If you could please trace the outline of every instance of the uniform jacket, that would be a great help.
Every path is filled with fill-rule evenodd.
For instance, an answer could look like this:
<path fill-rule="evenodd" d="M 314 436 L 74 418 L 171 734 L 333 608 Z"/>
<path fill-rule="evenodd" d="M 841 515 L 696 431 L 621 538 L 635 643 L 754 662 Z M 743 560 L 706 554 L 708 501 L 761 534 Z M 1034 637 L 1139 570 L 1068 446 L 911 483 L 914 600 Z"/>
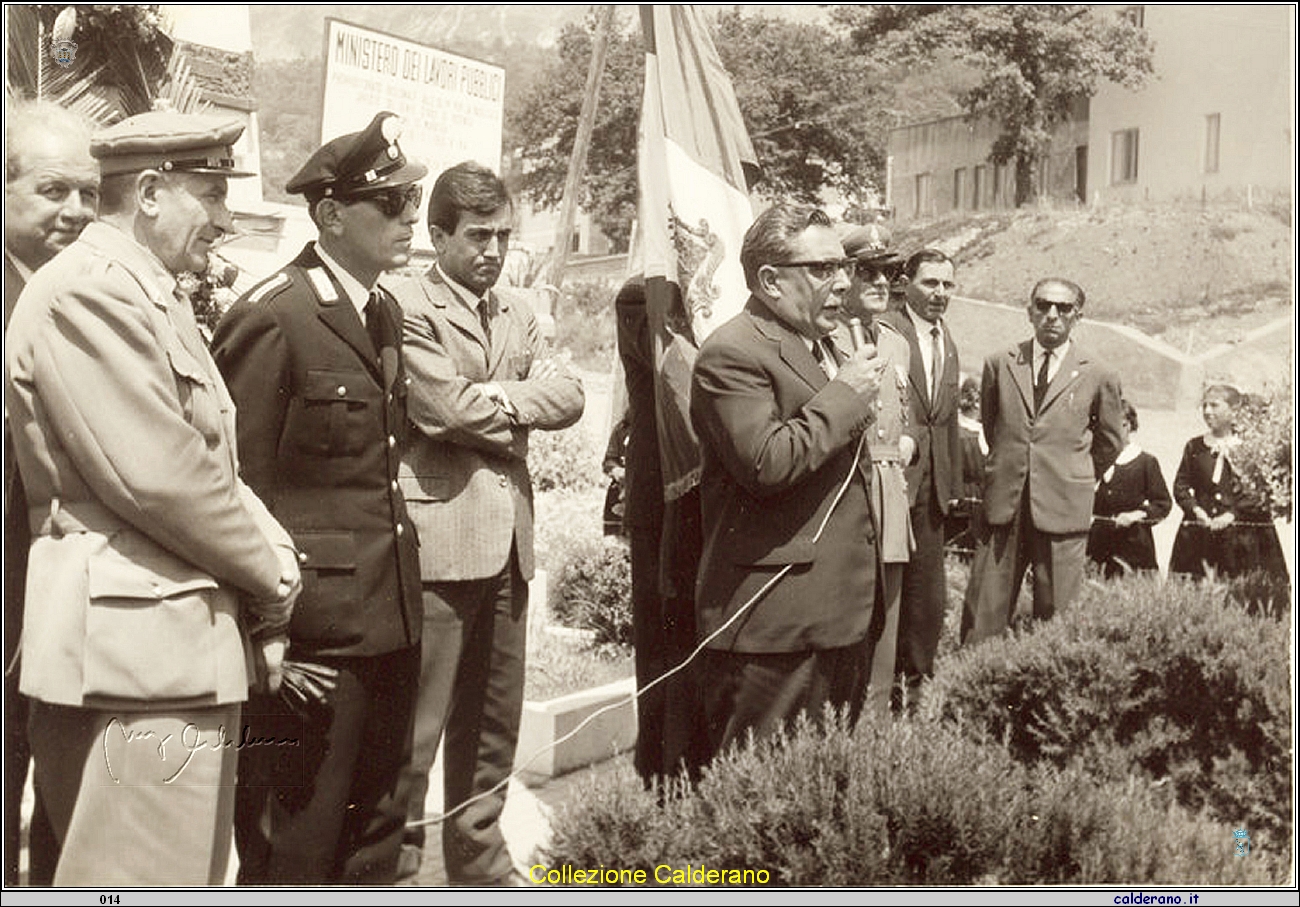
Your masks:
<path fill-rule="evenodd" d="M 1122 449 L 1119 427 L 1123 418 L 1118 377 L 1073 340 L 1046 392 L 1038 415 L 1034 413 L 1032 341 L 1025 341 L 1015 347 L 991 356 L 985 361 L 981 391 L 981 419 L 989 450 L 985 467 L 984 506 L 990 525 L 1004 525 L 1013 520 L 1028 482 L 1032 521 L 1037 530 L 1057 534 L 1087 532 L 1090 525 L 1095 484 Z"/>
<path fill-rule="evenodd" d="M 238 407 L 238 438 L 245 479 L 290 532 L 299 550 L 304 583 L 290 630 L 291 652 L 369 657 L 405 648 L 419 642 L 421 615 L 416 538 L 397 485 L 398 464 L 405 435 L 406 382 L 400 355 L 400 311 L 392 298 L 383 292 L 386 342 L 378 355 L 359 314 L 310 244 L 293 262 L 242 296 L 221 319 L 214 334 L 214 354 Z"/>
<path fill-rule="evenodd" d="M 477 314 L 470 311 L 434 268 L 422 276 L 398 283 L 393 290 L 404 312 L 404 348 L 411 381 L 409 415 L 413 430 L 412 442 L 402 462 L 400 482 L 421 537 L 420 564 L 424 581 L 456 581 L 490 577 L 504 570 L 513 544 L 525 580 L 533 576 L 533 494 L 527 463 L 529 430 L 564 428 L 577 422 L 586 401 L 580 380 L 566 372 L 542 379 L 529 377 L 534 364 L 545 352 L 538 324 L 528 303 L 504 290 L 489 291 L 489 343 Z M 510 416 L 477 385 L 495 383 L 505 392 L 516 412 Z"/>
<path fill-rule="evenodd" d="M 937 399 L 932 400 L 926 380 L 923 360 L 914 323 L 906 311 L 891 310 L 880 315 L 877 320 L 895 329 L 908 341 L 909 353 L 910 415 L 906 431 L 916 442 L 916 455 L 905 471 L 910 497 L 914 504 L 920 488 L 929 487 L 941 513 L 947 515 L 950 501 L 960 499 L 961 479 L 960 433 L 958 426 L 960 366 L 958 352 L 946 324 L 942 326 L 944 345 L 944 367 L 940 378 Z"/>
<path fill-rule="evenodd" d="M 16 307 L 8 332 L 6 403 L 29 502 L 32 532 L 20 687 L 27 695 L 51 703 L 92 706 L 124 701 L 222 703 L 246 699 L 248 682 L 237 591 L 246 603 L 274 599 L 281 572 L 274 546 L 292 542 L 238 478 L 232 402 L 197 330 L 189 304 L 172 294 L 176 283 L 149 252 L 111 224 L 91 223 L 81 237 L 33 276 Z"/>
<path fill-rule="evenodd" d="M 868 500 L 869 460 L 858 456 L 860 438 L 874 420 L 873 409 L 844 382 L 828 381 L 802 337 L 772 316 L 762 303 L 751 297 L 745 310 L 714 331 L 702 346 L 694 368 L 691 392 L 691 417 L 701 445 L 701 499 L 704 545 L 697 586 L 699 634 L 708 635 L 719 629 L 786 564 L 794 568 L 758 599 L 752 610 L 709 644 L 714 649 L 753 653 L 805 651 L 846 646 L 861 640 L 867 633 L 874 597 L 875 537 Z M 842 486 L 846 490 L 831 512 Z M 813 541 L 825 519 L 825 531 Z"/>

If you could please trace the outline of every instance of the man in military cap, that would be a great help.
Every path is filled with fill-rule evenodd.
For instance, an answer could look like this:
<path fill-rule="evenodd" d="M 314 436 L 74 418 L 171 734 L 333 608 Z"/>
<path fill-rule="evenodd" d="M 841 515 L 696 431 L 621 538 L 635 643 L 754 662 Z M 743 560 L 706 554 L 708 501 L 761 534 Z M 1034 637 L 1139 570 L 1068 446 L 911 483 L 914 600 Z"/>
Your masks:
<path fill-rule="evenodd" d="M 214 354 L 236 401 L 239 446 L 245 478 L 289 530 L 300 550 L 305 586 L 291 625 L 285 688 L 279 697 L 255 699 L 254 733 L 275 737 L 299 726 L 304 766 L 267 747 L 245 749 L 241 759 L 236 830 L 241 882 L 251 884 L 389 883 L 395 874 L 406 812 L 395 786 L 410 749 L 411 725 L 420 667 L 420 583 L 416 536 L 398 488 L 397 471 L 405 435 L 407 387 L 400 350 L 402 312 L 378 280 L 382 273 L 408 262 L 421 193 L 417 182 L 428 169 L 406 159 L 398 144 L 399 120 L 387 112 L 376 115 L 366 129 L 336 138 L 317 150 L 286 187 L 305 197 L 319 236 L 295 260 L 237 300 L 215 329 Z"/>
<path fill-rule="evenodd" d="M 8 333 L 6 402 L 30 508 L 31 541 L 21 675 L 21 691 L 32 699 L 31 734 L 36 788 L 62 848 L 54 879 L 55 885 L 202 885 L 222 882 L 228 865 L 235 765 L 234 738 L 251 679 L 245 653 L 253 653 L 267 688 L 277 687 L 285 629 L 301 581 L 292 540 L 238 477 L 233 410 L 225 385 L 198 332 L 188 299 L 177 290 L 177 275 L 205 269 L 210 246 L 233 228 L 225 202 L 228 177 L 252 175 L 235 171 L 231 148 L 243 125 L 200 116 L 151 111 L 99 132 L 90 147 L 102 174 L 100 219 L 30 279 L 14 310 Z"/>
<path fill-rule="evenodd" d="M 905 469 L 912 462 L 916 448 L 910 429 L 910 403 L 908 393 L 910 358 L 908 342 L 898 330 L 881 317 L 888 309 L 891 282 L 902 260 L 891 248 L 891 235 L 881 223 L 841 227 L 841 244 L 854 265 L 840 317 L 857 320 L 857 325 L 850 324 L 850 350 L 866 342 L 876 346 L 878 358 L 885 363 L 880 390 L 875 401 L 875 424 L 866 432 L 866 452 L 872 464 L 870 499 L 875 532 L 877 575 L 869 639 L 870 667 L 867 688 L 867 704 L 882 718 L 889 711 L 894 680 L 903 572 L 911 556 L 912 540 Z"/>

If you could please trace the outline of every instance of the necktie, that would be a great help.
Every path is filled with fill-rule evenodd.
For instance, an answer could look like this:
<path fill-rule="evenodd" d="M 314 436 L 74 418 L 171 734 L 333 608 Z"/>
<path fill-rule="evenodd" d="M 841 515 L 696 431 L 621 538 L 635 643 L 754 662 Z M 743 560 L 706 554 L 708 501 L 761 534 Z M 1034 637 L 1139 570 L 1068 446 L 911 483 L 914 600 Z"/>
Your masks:
<path fill-rule="evenodd" d="M 488 298 L 485 296 L 479 300 L 478 307 L 478 312 L 484 335 L 490 348 L 491 342 L 491 336 Z"/>
<path fill-rule="evenodd" d="M 1038 372 L 1034 387 L 1035 412 L 1041 407 L 1049 381 L 1048 376 L 1052 351 L 1049 349 L 1044 351 L 1042 363 Z"/>
<path fill-rule="evenodd" d="M 834 379 L 838 370 L 833 351 L 828 348 L 826 339 L 817 339 L 813 345 L 813 353 L 823 371 L 829 379 Z"/>
<path fill-rule="evenodd" d="M 930 329 L 931 341 L 931 400 L 932 404 L 937 401 L 938 389 L 943 369 L 943 355 L 940 329 L 937 324 Z"/>
<path fill-rule="evenodd" d="M 377 353 L 384 347 L 384 333 L 380 308 L 381 304 L 378 295 L 372 292 L 365 307 L 365 325 Z"/>

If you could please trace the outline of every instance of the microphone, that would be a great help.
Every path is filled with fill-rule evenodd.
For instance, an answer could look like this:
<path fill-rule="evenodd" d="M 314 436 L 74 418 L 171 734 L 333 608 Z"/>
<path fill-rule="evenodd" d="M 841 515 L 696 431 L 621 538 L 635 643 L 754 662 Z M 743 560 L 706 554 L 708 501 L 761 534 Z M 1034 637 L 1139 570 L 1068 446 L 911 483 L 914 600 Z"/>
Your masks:
<path fill-rule="evenodd" d="M 861 320 L 855 316 L 849 319 L 848 325 L 854 351 L 857 351 L 867 344 L 867 340 Z"/>

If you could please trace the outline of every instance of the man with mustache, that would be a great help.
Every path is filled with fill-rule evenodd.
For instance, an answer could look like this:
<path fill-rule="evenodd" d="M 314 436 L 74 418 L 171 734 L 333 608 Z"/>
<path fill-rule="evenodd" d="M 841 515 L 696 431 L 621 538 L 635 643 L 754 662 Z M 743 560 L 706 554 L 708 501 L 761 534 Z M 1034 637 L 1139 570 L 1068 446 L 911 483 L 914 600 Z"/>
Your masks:
<path fill-rule="evenodd" d="M 532 488 L 526 459 L 530 431 L 564 429 L 579 420 L 585 403 L 581 383 L 548 350 L 527 300 L 495 287 L 509 245 L 514 209 L 505 185 L 488 167 L 466 161 L 441 173 L 430 192 L 428 223 L 438 262 L 426 274 L 399 283 L 394 290 L 405 314 L 404 343 L 411 380 L 408 411 L 414 431 L 410 448 L 403 458 L 401 484 L 420 534 L 426 650 L 421 678 L 412 763 L 405 771 L 411 825 L 403 851 L 402 876 L 417 872 L 424 842 L 423 809 L 429 774 L 445 727 L 443 851 L 448 879 L 453 885 L 512 886 L 528 884 L 513 867 L 499 824 L 507 793 L 503 783 L 512 771 L 522 709 L 529 578 L 533 577 Z"/>
<path fill-rule="evenodd" d="M 1033 618 L 1047 620 L 1078 597 L 1083 581 L 1095 486 L 1121 451 L 1123 413 L 1119 378 L 1104 361 L 1070 336 L 1082 317 L 1086 298 L 1083 288 L 1070 280 L 1054 277 L 1041 280 L 1032 289 L 1027 309 L 1034 337 L 986 358 L 981 383 L 981 420 L 989 447 L 984 486 L 984 521 L 963 605 L 961 644 L 970 645 L 1005 633 L 1011 625 L 1025 570 L 1032 565 Z"/>
<path fill-rule="evenodd" d="M 190 886 L 222 883 L 229 855 L 235 764 L 234 749 L 208 749 L 189 760 L 182 740 L 212 741 L 238 727 L 252 677 L 245 655 L 253 654 L 261 685 L 275 689 L 292 605 L 301 583 L 292 541 L 238 476 L 232 403 L 176 278 L 205 269 L 211 244 L 234 228 L 225 202 L 228 178 L 254 175 L 236 170 L 231 147 L 244 128 L 240 122 L 157 111 L 132 117 L 96 134 L 89 147 L 100 169 L 100 218 L 29 280 L 14 309 L 6 339 L 6 405 L 27 496 L 31 532 L 20 689 L 31 701 L 30 724 L 36 794 L 50 818 L 60 851 L 53 881 L 57 886 Z"/>
<path fill-rule="evenodd" d="M 405 434 L 407 386 L 401 355 L 401 311 L 379 281 L 380 274 L 408 262 L 426 166 L 406 160 L 398 144 L 400 125 L 396 115 L 383 112 L 365 130 L 335 138 L 317 151 L 287 185 L 288 192 L 304 195 L 320 235 L 295 260 L 239 299 L 216 327 L 213 350 L 237 405 L 238 441 L 246 478 L 290 532 L 300 552 L 305 588 L 289 632 L 285 691 L 250 703 L 252 735 L 302 740 L 297 756 L 276 747 L 255 747 L 242 751 L 236 825 L 241 884 L 386 884 L 394 879 L 406 811 L 395 788 L 407 755 L 420 661 L 420 591 L 416 539 L 396 478 Z"/>

